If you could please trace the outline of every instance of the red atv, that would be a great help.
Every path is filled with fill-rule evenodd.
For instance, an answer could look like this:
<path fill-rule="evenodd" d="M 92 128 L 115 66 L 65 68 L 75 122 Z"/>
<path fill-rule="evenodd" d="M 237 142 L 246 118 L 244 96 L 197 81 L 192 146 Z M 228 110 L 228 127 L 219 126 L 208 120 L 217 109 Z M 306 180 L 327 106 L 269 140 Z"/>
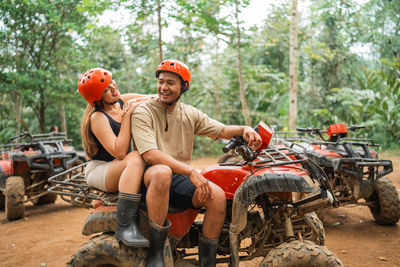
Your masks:
<path fill-rule="evenodd" d="M 371 212 L 377 223 L 384 225 L 394 225 L 399 221 L 400 213 L 400 205 L 398 193 L 396 189 L 390 180 L 384 176 L 393 171 L 392 162 L 389 160 L 378 160 L 378 154 L 370 148 L 378 146 L 371 139 L 363 138 L 347 138 L 348 131 L 353 131 L 364 128 L 364 126 L 353 126 L 347 127 L 343 124 L 333 124 L 326 130 L 315 128 L 297 128 L 299 136 L 293 136 L 282 134 L 275 139 L 275 143 L 290 147 L 304 154 L 323 168 L 325 172 L 328 176 L 336 197 L 341 205 L 351 204 L 366 205 L 370 208 Z M 323 137 L 328 133 L 328 138 Z"/>
<path fill-rule="evenodd" d="M 14 220 L 22 218 L 25 210 L 24 203 L 30 201 L 35 205 L 41 205 L 55 202 L 57 195 L 47 192 L 49 185 L 47 178 L 51 176 L 62 172 L 79 162 L 77 153 L 73 148 L 65 149 L 64 146 L 68 141 L 64 133 L 36 134 L 24 133 L 10 139 L 15 143 L 12 143 L 0 146 L 0 208 L 5 210 L 6 216 L 8 220 Z"/>
<path fill-rule="evenodd" d="M 316 166 L 302 155 L 288 148 L 278 149 L 266 149 L 273 133 L 262 121 L 256 128 L 263 140 L 263 144 L 259 151 L 253 152 L 242 137 L 233 138 L 223 150 L 235 149 L 245 160 L 240 164 L 223 164 L 210 166 L 202 171 L 203 176 L 218 185 L 225 191 L 227 200 L 227 216 L 219 239 L 217 263 L 228 263 L 232 266 L 239 266 L 239 261 L 248 261 L 258 257 L 264 257 L 260 266 L 281 266 L 286 263 L 292 266 L 343 266 L 340 260 L 331 252 L 323 246 L 325 238 L 323 225 L 313 211 L 336 203 L 330 189 L 327 180 Z M 117 194 L 112 194 L 101 191 L 87 185 L 84 179 L 84 164 L 48 179 L 55 185 L 49 189 L 50 192 L 60 194 L 62 199 L 76 206 L 95 209 L 87 218 L 82 231 L 83 235 L 97 234 L 79 248 L 69 261 L 66 266 L 145 266 L 147 250 L 143 248 L 131 248 L 117 242 L 115 235 Z M 168 220 L 172 223 L 164 249 L 164 258 L 165 266 L 189 266 L 198 265 L 198 237 L 202 224 L 202 211 L 195 209 L 180 211 L 169 206 Z M 139 218 L 139 229 L 148 238 L 148 219 L 143 206 Z M 62 182 L 57 178 L 64 175 L 69 176 Z"/>

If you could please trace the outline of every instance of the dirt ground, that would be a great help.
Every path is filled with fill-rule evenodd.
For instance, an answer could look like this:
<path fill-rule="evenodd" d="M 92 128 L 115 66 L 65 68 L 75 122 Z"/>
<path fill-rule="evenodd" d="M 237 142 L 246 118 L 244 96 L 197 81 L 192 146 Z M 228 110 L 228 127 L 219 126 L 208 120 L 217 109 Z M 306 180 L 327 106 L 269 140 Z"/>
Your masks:
<path fill-rule="evenodd" d="M 9 222 L 5 219 L 4 211 L 0 212 L 0 266 L 64 266 L 72 254 L 89 238 L 81 234 L 82 225 L 90 211 L 82 208 L 75 208 L 59 199 L 54 204 L 38 207 L 27 204 L 26 209 L 26 218 L 17 221 Z M 355 206 L 351 207 L 343 207 L 328 211 L 324 219 L 326 232 L 326 246 L 340 258 L 345 266 L 353 267 L 378 266 L 400 266 L 400 224 L 389 227 L 380 226 L 375 223 L 367 207 Z M 400 189 L 400 156 L 391 157 L 395 171 L 388 176 L 394 183 L 396 188 Z M 216 162 L 216 158 L 202 158 L 194 161 L 193 165 L 201 169 Z M 253 262 L 241 263 L 241 266 L 254 266 L 261 260 L 254 260 Z"/>

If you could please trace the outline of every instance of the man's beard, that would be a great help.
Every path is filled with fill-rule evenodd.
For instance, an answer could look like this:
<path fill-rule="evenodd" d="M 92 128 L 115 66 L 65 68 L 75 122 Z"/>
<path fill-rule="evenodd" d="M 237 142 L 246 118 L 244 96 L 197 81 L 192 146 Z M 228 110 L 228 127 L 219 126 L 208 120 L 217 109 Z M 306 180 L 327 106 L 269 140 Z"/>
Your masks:
<path fill-rule="evenodd" d="M 167 102 L 162 100 L 162 99 L 159 95 L 159 99 L 161 103 L 165 105 L 170 106 L 174 105 L 180 98 L 181 96 L 179 95 L 175 100 L 169 101 Z"/>

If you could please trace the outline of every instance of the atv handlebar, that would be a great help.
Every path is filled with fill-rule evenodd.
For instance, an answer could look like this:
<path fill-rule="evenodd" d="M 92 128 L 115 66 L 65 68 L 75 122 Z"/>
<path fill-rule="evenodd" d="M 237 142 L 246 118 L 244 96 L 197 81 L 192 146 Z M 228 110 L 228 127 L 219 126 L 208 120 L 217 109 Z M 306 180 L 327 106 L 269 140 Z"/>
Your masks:
<path fill-rule="evenodd" d="M 20 134 L 11 138 L 10 137 L 10 141 L 12 141 L 20 139 L 25 137 L 29 137 L 32 141 L 33 139 L 33 135 L 28 132 L 24 132 Z"/>
<path fill-rule="evenodd" d="M 315 133 L 316 134 L 325 133 L 328 131 L 326 130 L 321 129 L 317 128 L 314 128 L 309 127 L 305 128 L 297 128 L 295 129 L 299 132 Z"/>
<path fill-rule="evenodd" d="M 19 140 L 26 138 L 30 138 L 29 142 L 37 142 L 56 141 L 61 141 L 64 143 L 68 143 L 72 141 L 71 139 L 67 139 L 66 133 L 62 132 L 57 132 L 41 134 L 32 134 L 29 132 L 24 132 L 20 134 L 11 138 L 10 137 L 10 141 L 14 141 Z"/>
<path fill-rule="evenodd" d="M 222 148 L 223 152 L 226 153 L 230 151 L 228 150 L 234 149 L 238 146 L 245 144 L 246 141 L 241 137 L 234 137 L 227 142 L 229 143 Z"/>
<path fill-rule="evenodd" d="M 248 143 L 244 138 L 240 136 L 241 137 L 233 137 L 233 138 L 229 140 L 228 144 L 223 147 L 223 152 L 226 153 L 230 151 L 231 149 L 238 153 L 242 156 L 245 161 L 250 162 L 257 158 L 257 153 L 249 148 Z"/>
<path fill-rule="evenodd" d="M 353 125 L 348 127 L 349 130 L 354 131 L 359 129 L 363 129 L 367 128 L 363 125 Z"/>
<path fill-rule="evenodd" d="M 299 132 L 316 133 L 316 134 L 325 133 L 328 131 L 323 129 L 307 127 L 308 128 L 297 128 L 295 129 Z M 367 128 L 363 125 L 354 125 L 347 127 L 348 130 L 353 131 L 360 129 L 364 129 Z"/>

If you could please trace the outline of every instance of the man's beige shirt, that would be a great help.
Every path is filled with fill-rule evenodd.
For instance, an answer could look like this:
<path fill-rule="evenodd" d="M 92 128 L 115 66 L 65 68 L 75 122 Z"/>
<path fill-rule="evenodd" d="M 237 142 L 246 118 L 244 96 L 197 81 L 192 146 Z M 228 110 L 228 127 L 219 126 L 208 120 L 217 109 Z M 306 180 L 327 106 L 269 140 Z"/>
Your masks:
<path fill-rule="evenodd" d="M 208 117 L 208 116 L 192 106 L 178 102 L 176 106 L 171 110 L 167 109 L 154 99 L 150 99 L 137 107 L 131 117 L 131 130 L 133 138 L 133 142 L 135 150 L 142 154 L 150 150 L 157 149 L 168 154 L 177 160 L 187 163 L 191 161 L 195 135 L 207 136 L 213 139 L 217 138 L 224 126 L 222 123 Z"/>

